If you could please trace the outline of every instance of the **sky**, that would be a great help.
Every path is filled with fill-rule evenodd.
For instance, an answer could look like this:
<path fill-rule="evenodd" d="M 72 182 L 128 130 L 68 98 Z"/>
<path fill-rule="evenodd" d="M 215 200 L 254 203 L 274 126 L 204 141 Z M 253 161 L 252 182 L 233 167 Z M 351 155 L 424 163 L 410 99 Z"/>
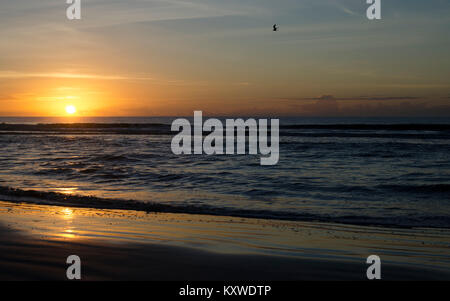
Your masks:
<path fill-rule="evenodd" d="M 81 0 L 81 20 L 67 20 L 65 0 L 1 0 L 0 7 L 0 116 L 63 116 L 67 105 L 76 106 L 78 116 L 191 116 L 194 110 L 202 110 L 204 115 L 333 116 L 450 116 L 450 0 L 382 0 L 382 20 L 366 19 L 366 0 Z M 273 23 L 279 24 L 279 32 L 272 32 Z"/>

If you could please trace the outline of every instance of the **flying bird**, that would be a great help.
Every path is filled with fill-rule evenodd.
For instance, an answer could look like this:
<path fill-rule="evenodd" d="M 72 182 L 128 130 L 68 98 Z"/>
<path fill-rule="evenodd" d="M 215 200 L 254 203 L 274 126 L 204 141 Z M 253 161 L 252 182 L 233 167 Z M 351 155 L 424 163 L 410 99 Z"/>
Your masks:
<path fill-rule="evenodd" d="M 278 27 L 277 24 L 274 24 L 273 27 L 273 31 L 275 31 L 273 32 L 278 31 Z"/>

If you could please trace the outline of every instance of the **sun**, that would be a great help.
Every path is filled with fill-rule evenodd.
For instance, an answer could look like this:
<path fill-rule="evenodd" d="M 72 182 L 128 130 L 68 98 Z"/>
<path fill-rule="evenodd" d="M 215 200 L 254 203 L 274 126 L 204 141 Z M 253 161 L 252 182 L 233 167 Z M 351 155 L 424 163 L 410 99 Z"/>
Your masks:
<path fill-rule="evenodd" d="M 76 113 L 76 111 L 77 111 L 75 106 L 71 105 L 67 105 L 65 108 L 65 109 L 67 113 L 67 114 L 72 115 Z"/>

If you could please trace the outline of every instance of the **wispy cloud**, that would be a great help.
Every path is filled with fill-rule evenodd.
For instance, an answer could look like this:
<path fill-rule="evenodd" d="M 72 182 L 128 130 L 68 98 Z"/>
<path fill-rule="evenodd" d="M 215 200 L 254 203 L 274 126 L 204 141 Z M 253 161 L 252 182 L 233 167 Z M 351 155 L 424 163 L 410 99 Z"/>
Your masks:
<path fill-rule="evenodd" d="M 421 99 L 420 97 L 408 96 L 369 96 L 347 97 L 336 97 L 333 95 L 321 95 L 323 96 L 315 97 L 283 98 L 285 100 L 293 100 L 316 101 L 323 100 L 346 101 L 378 101 L 399 100 L 410 100 Z"/>
<path fill-rule="evenodd" d="M 358 13 L 352 10 L 345 5 L 339 1 L 334 1 L 335 6 L 336 6 L 342 11 L 349 15 L 361 15 L 361 13 L 358 14 Z"/>
<path fill-rule="evenodd" d="M 127 75 L 115 75 L 93 74 L 66 73 L 53 72 L 49 73 L 18 72 L 14 71 L 0 71 L 0 79 L 15 79 L 38 78 L 57 78 L 88 79 L 111 80 L 153 80 L 153 78 L 151 77 L 129 76 Z"/>

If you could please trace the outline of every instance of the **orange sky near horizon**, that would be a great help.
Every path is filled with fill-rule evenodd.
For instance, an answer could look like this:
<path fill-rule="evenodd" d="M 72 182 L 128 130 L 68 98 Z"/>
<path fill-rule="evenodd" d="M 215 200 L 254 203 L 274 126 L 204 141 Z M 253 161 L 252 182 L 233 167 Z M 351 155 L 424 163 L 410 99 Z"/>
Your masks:
<path fill-rule="evenodd" d="M 431 108 L 430 116 L 439 116 L 440 111 L 446 114 L 448 98 L 443 97 L 405 97 L 400 94 L 393 94 L 387 97 L 381 96 L 370 102 L 364 98 L 353 97 L 325 96 L 321 95 L 297 99 L 288 97 L 280 98 L 264 97 L 265 88 L 255 91 L 246 84 L 232 86 L 228 89 L 223 85 L 211 83 L 200 83 L 196 85 L 186 85 L 174 82 L 154 82 L 150 80 L 128 79 L 108 79 L 78 78 L 84 75 L 72 74 L 72 78 L 37 78 L 13 80 L 9 87 L 22 85 L 27 87 L 26 92 L 18 92 L 8 99 L 2 99 L 1 116 L 67 116 L 65 109 L 67 105 L 74 105 L 78 111 L 73 116 L 87 117 L 102 116 L 190 116 L 194 110 L 201 110 L 210 115 L 247 115 L 328 116 L 408 116 Z M 260 94 L 255 98 L 255 94 Z"/>

